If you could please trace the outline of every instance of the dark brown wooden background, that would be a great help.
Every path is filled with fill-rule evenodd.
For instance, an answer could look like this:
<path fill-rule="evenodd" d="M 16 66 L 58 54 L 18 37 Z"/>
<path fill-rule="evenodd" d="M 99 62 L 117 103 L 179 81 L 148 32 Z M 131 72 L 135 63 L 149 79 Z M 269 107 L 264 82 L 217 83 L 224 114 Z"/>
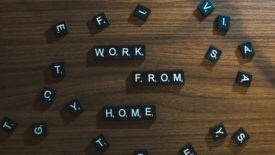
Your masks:
<path fill-rule="evenodd" d="M 275 50 L 275 0 L 216 0 L 215 4 L 217 8 L 208 18 L 203 19 L 195 9 L 202 0 L 148 0 L 144 1 L 130 0 L 0 0 L 0 84 L 1 88 L 0 99 L 0 117 L 8 116 L 18 122 L 19 126 L 12 136 L 8 136 L 1 132 L 0 139 L 0 155 L 7 155 L 55 155 L 62 154 L 67 151 L 71 155 L 96 155 L 90 141 L 102 132 L 108 139 L 112 146 L 103 154 L 110 155 L 130 155 L 137 149 L 148 149 L 151 155 L 172 155 L 177 154 L 180 148 L 187 143 L 192 143 L 199 155 L 229 155 L 233 154 L 252 155 L 275 155 L 275 149 Z M 157 69 L 184 69 L 186 73 L 186 85 L 180 89 L 172 88 L 132 89 L 127 81 L 132 70 L 153 70 Z M 157 119 L 154 123 L 146 122 L 105 123 L 100 118 L 99 113 L 103 105 L 137 105 L 146 104 L 157 104 Z M 93 45 L 132 44 L 145 44 L 147 49 L 146 62 L 109 62 L 95 63 L 92 58 L 90 50 Z M 81 98 L 87 111 L 74 119 L 64 110 L 65 105 L 76 96 Z M 57 61 L 64 61 L 67 65 L 67 77 L 60 81 L 53 80 L 47 69 L 50 64 Z M 208 134 L 208 128 L 220 122 L 224 122 L 229 135 L 224 141 L 214 142 Z M 47 121 L 49 126 L 49 135 L 43 139 L 32 138 L 30 131 L 31 124 L 42 120 Z M 231 134 L 241 126 L 245 128 L 251 137 L 246 146 L 238 148 L 231 140 Z M 70 34 L 59 40 L 55 40 L 50 31 L 52 25 L 66 19 L 70 28 Z M 57 89 L 57 98 L 52 105 L 46 106 L 39 101 L 40 91 L 45 85 Z M 147 22 L 143 23 L 131 16 L 133 10 L 139 2 L 151 8 L 152 13 Z M 112 25 L 103 31 L 97 31 L 91 21 L 92 17 L 102 11 L 106 12 Z M 247 89 L 234 84 L 236 74 L 239 69 L 253 73 L 253 79 L 252 86 Z M 214 66 L 204 61 L 204 56 L 211 43 L 224 51 L 218 63 Z M 226 34 L 219 32 L 215 29 L 215 21 L 218 14 L 230 15 L 232 19 L 231 30 Z M 238 49 L 238 45 L 251 40 L 257 53 L 252 61 L 243 60 Z"/>

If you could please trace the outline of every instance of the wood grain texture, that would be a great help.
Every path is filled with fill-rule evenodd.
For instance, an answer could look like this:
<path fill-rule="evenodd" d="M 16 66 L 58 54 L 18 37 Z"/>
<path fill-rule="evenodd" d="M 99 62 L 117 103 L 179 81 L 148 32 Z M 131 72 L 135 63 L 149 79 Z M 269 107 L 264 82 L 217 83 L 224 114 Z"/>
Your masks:
<path fill-rule="evenodd" d="M 19 125 L 13 135 L 7 136 L 0 131 L 0 155 L 57 155 L 67 152 L 71 155 L 97 155 L 90 143 L 93 138 L 102 132 L 112 145 L 104 155 L 130 155 L 137 149 L 148 149 L 151 155 L 171 155 L 178 154 L 179 148 L 191 142 L 199 155 L 230 155 L 234 154 L 247 155 L 275 155 L 275 95 L 275 56 L 274 52 L 275 44 L 275 24 L 274 20 L 275 0 L 215 0 L 216 10 L 208 17 L 203 19 L 195 9 L 201 0 L 83 0 L 0 0 L 0 84 L 1 88 L 0 99 L 0 117 L 8 116 L 17 121 Z M 130 89 L 127 81 L 132 70 L 154 70 L 157 69 L 184 69 L 186 73 L 186 85 L 180 89 L 150 89 L 136 90 Z M 104 123 L 100 118 L 99 112 L 104 105 L 137 105 L 146 103 L 155 104 L 157 108 L 157 120 L 153 123 Z M 92 60 L 90 50 L 95 45 L 110 45 L 113 44 L 145 44 L 147 52 L 146 60 L 142 63 L 126 62 L 96 63 Z M 65 61 L 68 67 L 66 78 L 57 82 L 53 80 L 47 70 L 48 66 L 55 61 Z M 70 117 L 63 109 L 68 102 L 76 96 L 80 97 L 86 108 L 86 112 L 75 118 Z M 32 123 L 43 120 L 47 121 L 49 126 L 49 135 L 43 139 L 33 139 L 30 134 L 30 127 Z M 224 122 L 229 135 L 223 142 L 214 142 L 208 133 L 208 128 L 220 122 Z M 57 89 L 57 98 L 52 105 L 45 107 L 39 100 L 39 93 L 45 85 Z M 64 38 L 57 40 L 53 38 L 50 29 L 52 25 L 63 20 L 67 20 L 71 32 Z M 237 147 L 231 140 L 231 134 L 242 125 L 250 135 L 250 141 L 243 147 Z M 143 24 L 131 16 L 134 9 L 139 2 L 151 8 L 152 13 L 147 22 Z M 254 77 L 251 88 L 246 89 L 234 84 L 236 75 L 239 69 L 253 73 Z M 214 66 L 205 62 L 204 56 L 211 43 L 224 51 L 218 63 Z M 97 31 L 91 20 L 93 16 L 103 11 L 107 14 L 112 25 L 103 31 Z M 231 29 L 226 35 L 215 29 L 215 21 L 218 14 L 231 15 Z M 256 51 L 255 57 L 250 61 L 243 60 L 237 46 L 246 41 L 251 41 Z"/>

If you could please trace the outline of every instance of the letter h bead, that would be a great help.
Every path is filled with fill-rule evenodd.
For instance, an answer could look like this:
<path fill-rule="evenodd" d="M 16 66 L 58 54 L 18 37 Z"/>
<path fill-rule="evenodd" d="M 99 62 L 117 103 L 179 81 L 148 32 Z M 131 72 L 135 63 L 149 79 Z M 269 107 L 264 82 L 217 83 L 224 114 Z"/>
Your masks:
<path fill-rule="evenodd" d="M 114 114 L 116 111 L 115 107 L 105 107 L 102 109 L 103 113 L 103 117 L 105 121 L 112 121 L 116 119 Z"/>

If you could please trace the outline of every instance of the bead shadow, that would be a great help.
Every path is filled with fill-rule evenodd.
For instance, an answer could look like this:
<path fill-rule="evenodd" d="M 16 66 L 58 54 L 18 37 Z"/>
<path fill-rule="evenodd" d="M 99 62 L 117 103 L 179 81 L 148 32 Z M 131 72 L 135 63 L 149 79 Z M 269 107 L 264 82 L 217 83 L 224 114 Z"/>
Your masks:
<path fill-rule="evenodd" d="M 243 58 L 240 50 L 238 46 L 235 52 L 235 54 L 240 65 L 243 65 L 252 61 L 253 58 L 246 59 L 248 58 L 245 59 Z"/>
<path fill-rule="evenodd" d="M 39 145 L 46 137 L 47 136 L 39 137 L 34 137 L 32 131 L 32 127 L 30 127 L 32 126 L 28 127 L 26 131 L 24 133 L 24 146 L 37 145 Z"/>
<path fill-rule="evenodd" d="M 44 80 L 45 84 L 54 84 L 59 82 L 63 79 L 61 78 L 57 78 L 53 77 L 52 73 L 51 66 L 48 66 L 44 71 Z"/>
<path fill-rule="evenodd" d="M 13 134 L 9 134 L 1 130 L 0 131 L 0 143 L 4 142 Z"/>
<path fill-rule="evenodd" d="M 208 132 L 205 136 L 205 141 L 209 150 L 211 150 L 222 145 L 224 142 L 226 138 L 223 138 L 218 140 L 214 140 L 210 133 Z"/>
<path fill-rule="evenodd" d="M 87 22 L 87 26 L 89 30 L 89 31 L 92 36 L 103 31 L 107 28 L 109 27 L 107 27 L 102 29 L 98 29 L 95 24 L 94 20 L 92 20 L 94 19 L 90 20 Z"/>
<path fill-rule="evenodd" d="M 94 145 L 90 142 L 85 149 L 85 154 L 88 155 L 103 155 L 104 153 L 105 152 L 100 152 L 96 151 L 95 146 L 92 146 Z"/>
<path fill-rule="evenodd" d="M 52 26 L 51 28 L 47 29 L 44 34 L 46 39 L 47 43 L 50 43 L 60 40 L 66 36 L 66 35 L 60 37 L 56 37 L 53 31 L 53 30 Z"/>
<path fill-rule="evenodd" d="M 238 146 L 233 140 L 230 136 L 231 139 L 228 145 L 228 146 L 233 153 L 234 154 L 238 154 L 245 148 L 246 144 L 241 145 L 243 146 Z"/>
<path fill-rule="evenodd" d="M 66 107 L 62 108 L 60 111 L 60 115 L 62 119 L 65 124 L 66 125 L 70 123 L 78 118 L 79 117 L 74 115 L 69 111 L 68 110 Z"/>
<path fill-rule="evenodd" d="M 32 108 L 37 111 L 42 112 L 46 111 L 51 105 L 51 103 L 47 103 L 42 101 L 41 98 L 41 91 L 36 94 L 32 107 Z"/>
<path fill-rule="evenodd" d="M 194 13 L 192 13 L 195 18 L 199 21 L 201 22 L 206 19 L 206 16 L 205 16 L 199 11 L 197 7 L 196 8 L 193 12 Z"/>
<path fill-rule="evenodd" d="M 207 69 L 207 70 L 212 71 L 216 64 L 211 62 L 204 57 L 202 60 L 201 64 L 200 65 Z"/>
<path fill-rule="evenodd" d="M 89 67 L 100 67 L 98 66 L 105 67 L 111 67 L 115 66 L 124 67 L 130 67 L 139 66 L 145 61 L 143 60 L 95 60 L 95 58 L 93 54 L 93 50 L 92 49 L 88 51 L 87 55 L 86 66 Z"/>
<path fill-rule="evenodd" d="M 232 88 L 232 92 L 234 92 L 245 95 L 245 93 L 246 95 L 249 87 L 244 86 L 237 84 L 235 80 L 234 81 Z M 236 80 L 236 77 L 235 78 Z"/>
<path fill-rule="evenodd" d="M 255 57 L 256 56 L 258 57 L 252 61 L 257 63 L 255 63 L 255 64 L 258 69 L 262 72 L 262 74 L 266 76 L 267 80 L 269 80 L 269 81 L 271 85 L 271 86 L 275 88 L 275 66 L 273 64 L 274 60 L 273 62 L 270 57 L 268 57 L 262 52 L 257 52 L 257 50 L 256 51 Z M 259 48 L 255 48 L 257 49 Z M 266 67 L 263 67 L 264 66 Z"/>

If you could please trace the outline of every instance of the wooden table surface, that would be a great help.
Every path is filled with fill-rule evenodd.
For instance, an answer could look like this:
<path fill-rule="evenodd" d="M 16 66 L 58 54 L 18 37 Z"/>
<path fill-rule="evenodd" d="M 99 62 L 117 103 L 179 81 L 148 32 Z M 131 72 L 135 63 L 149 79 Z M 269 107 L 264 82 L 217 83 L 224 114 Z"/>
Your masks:
<path fill-rule="evenodd" d="M 252 155 L 275 155 L 275 149 L 275 50 L 275 23 L 274 19 L 275 11 L 275 0 L 269 0 L 215 0 L 216 9 L 208 18 L 202 18 L 196 9 L 201 0 L 97 0 L 0 0 L 0 84 L 1 88 L 0 99 L 0 118 L 7 116 L 17 121 L 19 125 L 13 134 L 9 136 L 0 131 L 0 155 L 60 155 L 66 152 L 70 155 L 97 155 L 90 141 L 100 134 L 105 134 L 111 145 L 104 155 L 130 155 L 137 149 L 148 149 L 150 155 L 177 155 L 181 147 L 191 142 L 199 155 L 229 155 L 233 154 Z M 184 86 L 180 89 L 171 87 L 167 88 L 155 88 L 133 89 L 127 80 L 133 70 L 159 70 L 161 69 L 184 69 L 186 81 Z M 154 123 L 140 122 L 108 123 L 103 121 L 99 113 L 104 105 L 140 105 L 142 104 L 155 104 L 157 108 L 157 119 Z M 122 44 L 145 44 L 147 52 L 146 60 L 140 63 L 132 62 L 94 62 L 92 57 L 91 50 L 94 45 L 119 45 Z M 59 81 L 52 79 L 47 67 L 55 61 L 64 61 L 67 65 L 67 75 L 63 80 Z M 85 105 L 86 111 L 79 116 L 74 118 L 64 110 L 65 105 L 75 97 L 79 97 Z M 214 142 L 208 133 L 208 128 L 222 121 L 230 135 L 223 141 Z M 30 133 L 31 124 L 42 120 L 48 122 L 48 137 L 41 139 L 33 138 Z M 238 147 L 231 141 L 231 134 L 242 126 L 250 135 L 250 140 L 244 147 Z M 152 13 L 147 22 L 143 23 L 136 19 L 131 15 L 134 9 L 139 2 L 151 8 Z M 71 32 L 62 39 L 54 39 L 51 30 L 51 26 L 63 20 L 67 20 Z M 44 86 L 52 87 L 57 90 L 57 96 L 55 102 L 48 107 L 39 100 L 40 92 Z M 251 87 L 247 89 L 234 83 L 238 69 L 253 73 L 254 78 Z M 221 58 L 216 65 L 209 64 L 204 57 L 210 43 L 223 50 Z M 219 14 L 231 16 L 231 29 L 227 34 L 217 31 L 215 27 L 215 20 Z M 238 45 L 247 41 L 251 41 L 256 51 L 255 57 L 250 61 L 242 59 Z M 103 31 L 97 31 L 91 19 L 103 11 L 108 15 L 111 25 Z"/>

